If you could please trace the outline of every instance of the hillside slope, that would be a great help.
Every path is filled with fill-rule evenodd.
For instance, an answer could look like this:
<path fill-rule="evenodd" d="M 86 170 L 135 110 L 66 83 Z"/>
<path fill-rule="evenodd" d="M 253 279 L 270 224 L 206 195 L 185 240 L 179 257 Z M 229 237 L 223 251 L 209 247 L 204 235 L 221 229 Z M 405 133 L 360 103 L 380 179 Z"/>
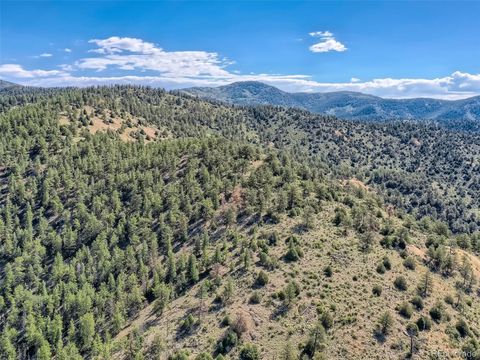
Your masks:
<path fill-rule="evenodd" d="M 112 88 L 68 89 L 26 97 L 31 102 L 7 108 L 0 116 L 0 358 L 10 359 L 208 359 L 215 358 L 270 359 L 326 358 L 330 359 L 399 358 L 408 355 L 412 340 L 416 357 L 424 358 L 437 354 L 460 359 L 462 349 L 470 360 L 480 357 L 480 300 L 478 293 L 480 238 L 479 233 L 452 235 L 443 223 L 427 218 L 420 221 L 385 203 L 381 185 L 393 190 L 378 174 L 369 185 L 353 177 L 348 167 L 334 165 L 344 150 L 356 167 L 377 155 L 386 168 L 409 165 L 420 143 L 404 141 L 417 132 L 423 135 L 417 142 L 445 143 L 436 153 L 425 147 L 421 157 L 447 167 L 453 177 L 464 172 L 469 176 L 466 189 L 473 191 L 475 172 L 468 170 L 477 158 L 465 158 L 464 146 L 476 157 L 476 138 L 463 134 L 447 136 L 443 129 L 399 125 L 398 129 L 355 124 L 292 110 L 271 107 L 246 109 L 224 106 L 147 88 L 121 86 Z M 423 165 L 416 172 L 444 182 Z M 395 156 L 379 156 L 388 150 L 386 143 L 398 150 Z M 357 142 L 373 129 L 369 144 Z M 440 162 L 443 150 L 451 152 L 449 161 Z M 450 151 L 454 143 L 459 152 Z"/>
<path fill-rule="evenodd" d="M 259 82 L 239 82 L 214 88 L 191 88 L 183 89 L 182 92 L 202 98 L 221 101 L 239 105 L 263 105 L 267 104 L 281 106 L 294 107 L 322 114 L 333 115 L 341 118 L 368 122 L 373 121 L 412 120 L 431 121 L 453 129 L 471 131 L 480 131 L 480 97 L 473 97 L 468 99 L 453 101 L 423 98 L 413 99 L 384 99 L 379 97 L 353 92 L 307 93 L 289 93 Z"/>

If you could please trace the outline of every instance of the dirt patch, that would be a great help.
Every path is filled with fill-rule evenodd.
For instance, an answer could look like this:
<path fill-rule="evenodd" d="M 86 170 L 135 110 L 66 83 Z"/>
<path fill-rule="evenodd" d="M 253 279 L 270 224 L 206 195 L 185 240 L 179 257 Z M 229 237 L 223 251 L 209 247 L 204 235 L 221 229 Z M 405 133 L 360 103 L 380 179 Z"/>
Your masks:
<path fill-rule="evenodd" d="M 411 144 L 417 147 L 420 147 L 422 144 L 419 139 L 416 138 L 412 138 L 410 142 L 411 142 Z"/>
<path fill-rule="evenodd" d="M 343 181 L 343 185 L 345 186 L 349 186 L 359 188 L 368 191 L 369 189 L 369 187 L 364 183 L 362 181 L 355 178 L 351 178 L 353 179 L 350 179 Z"/>

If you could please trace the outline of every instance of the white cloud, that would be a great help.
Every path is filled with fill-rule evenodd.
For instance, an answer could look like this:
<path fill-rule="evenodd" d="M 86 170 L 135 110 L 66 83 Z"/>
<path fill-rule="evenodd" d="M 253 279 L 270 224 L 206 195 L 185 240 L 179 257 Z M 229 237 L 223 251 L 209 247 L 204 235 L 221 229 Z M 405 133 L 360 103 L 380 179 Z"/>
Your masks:
<path fill-rule="evenodd" d="M 317 32 L 310 32 L 309 35 L 313 37 L 324 37 L 329 38 L 333 37 L 333 33 L 332 33 L 329 31 L 323 31 L 325 32 L 319 31 L 315 31 Z"/>
<path fill-rule="evenodd" d="M 225 59 L 221 59 L 217 53 L 201 51 L 175 51 L 171 52 L 165 51 L 154 44 L 140 39 L 132 38 L 122 38 L 114 36 L 103 40 L 95 39 L 88 42 L 96 44 L 98 48 L 89 51 L 101 55 L 99 56 L 80 59 L 75 64 L 79 69 L 103 71 L 109 68 L 115 68 L 128 71 L 137 70 L 153 71 L 166 76 L 228 76 L 229 72 L 223 68 L 233 63 Z"/>
<path fill-rule="evenodd" d="M 38 56 L 40 57 L 50 57 L 54 56 L 50 53 L 43 53 Z"/>
<path fill-rule="evenodd" d="M 309 50 L 316 53 L 321 53 L 333 51 L 342 52 L 347 50 L 344 44 L 336 40 L 332 32 L 328 31 L 317 31 L 315 32 L 310 32 L 309 35 L 313 37 L 317 37 L 321 38 L 321 41 L 317 43 L 310 46 Z"/>
<path fill-rule="evenodd" d="M 52 70 L 25 70 L 21 65 L 17 64 L 2 64 L 0 67 L 0 76 L 4 76 L 16 78 L 33 78 L 44 77 L 61 76 L 65 76 L 69 74 L 64 71 Z"/>
<path fill-rule="evenodd" d="M 69 48 L 65 48 L 64 51 L 68 53 L 71 53 L 73 51 Z"/>
<path fill-rule="evenodd" d="M 167 51 L 152 43 L 133 38 L 110 37 L 102 40 L 90 40 L 97 46 L 91 56 L 82 58 L 71 64 L 60 64 L 56 70 L 28 70 L 17 64 L 8 64 L 0 65 L 0 77 L 27 85 L 42 86 L 83 86 L 117 84 L 134 84 L 175 89 L 192 86 L 219 86 L 238 81 L 260 81 L 290 92 L 300 92 L 356 91 L 384 97 L 395 98 L 428 97 L 448 99 L 464 98 L 480 94 L 480 74 L 473 74 L 457 71 L 447 76 L 432 79 L 418 78 L 385 78 L 363 81 L 354 77 L 348 82 L 319 82 L 304 74 L 290 74 L 241 73 L 234 69 L 227 68 L 234 63 L 213 52 L 197 51 Z M 313 36 L 323 38 L 334 35 L 329 32 L 315 32 Z M 110 69 L 115 70 L 115 76 L 111 75 Z"/>
<path fill-rule="evenodd" d="M 277 87 L 285 91 L 294 92 L 320 92 L 343 91 L 354 91 L 389 98 L 402 98 L 425 97 L 454 100 L 480 95 L 480 74 L 471 74 L 460 72 L 455 72 L 449 76 L 432 79 L 402 79 L 384 78 L 361 82 L 327 83 L 318 82 L 305 75 L 253 74 L 244 75 L 232 73 L 227 76 L 219 77 L 209 76 L 205 77 L 171 76 L 140 76 L 136 75 L 118 76 L 74 76 L 70 75 L 41 77 L 37 76 L 22 76 L 30 80 L 21 82 L 26 85 L 41 86 L 83 86 L 118 84 L 133 84 L 172 89 L 176 89 L 193 86 L 219 86 L 238 81 L 260 81 Z M 0 66 L 0 75 L 5 74 Z"/>

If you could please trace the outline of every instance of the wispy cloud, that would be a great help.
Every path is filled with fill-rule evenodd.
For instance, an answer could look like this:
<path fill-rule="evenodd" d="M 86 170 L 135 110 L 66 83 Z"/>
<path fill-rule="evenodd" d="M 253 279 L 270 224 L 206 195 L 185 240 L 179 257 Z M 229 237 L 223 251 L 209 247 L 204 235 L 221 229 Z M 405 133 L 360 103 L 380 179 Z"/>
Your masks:
<path fill-rule="evenodd" d="M 429 97 L 449 99 L 464 98 L 480 94 L 480 74 L 472 74 L 458 71 L 446 76 L 432 79 L 420 78 L 385 78 L 363 81 L 354 77 L 347 82 L 320 82 L 305 74 L 277 74 L 255 73 L 244 74 L 232 68 L 233 61 L 224 58 L 215 52 L 195 51 L 167 51 L 153 43 L 134 38 L 111 37 L 106 39 L 94 39 L 89 42 L 95 46 L 89 53 L 88 57 L 81 58 L 73 63 L 66 63 L 58 65 L 57 69 L 43 70 L 39 69 L 29 70 L 18 64 L 8 64 L 0 65 L 0 77 L 27 85 L 40 86 L 84 86 L 118 84 L 134 84 L 175 89 L 192 86 L 218 86 L 237 81 L 260 81 L 290 92 L 299 92 L 356 91 L 384 97 L 396 98 Z M 311 36 L 323 38 L 334 35 L 329 32 L 316 32 Z"/>
<path fill-rule="evenodd" d="M 69 75 L 66 71 L 52 70 L 28 70 L 24 69 L 21 65 L 17 64 L 2 64 L 0 67 L 0 76 L 6 76 L 14 78 L 28 79 L 35 78 L 42 78 L 55 76 L 65 76 Z"/>
<path fill-rule="evenodd" d="M 322 40 L 317 43 L 310 46 L 309 50 L 316 53 L 321 53 L 333 51 L 342 52 L 347 50 L 346 46 L 340 42 L 336 40 L 333 33 L 329 31 L 317 31 L 315 32 L 311 32 L 308 34 L 312 37 L 319 38 Z"/>
<path fill-rule="evenodd" d="M 38 56 L 40 57 L 50 57 L 54 56 L 50 53 L 43 53 Z"/>
<path fill-rule="evenodd" d="M 99 54 L 100 56 L 85 58 L 79 60 L 75 64 L 79 69 L 103 71 L 109 68 L 115 68 L 128 71 L 137 70 L 155 71 L 165 76 L 189 77 L 228 76 L 230 73 L 223 68 L 233 63 L 221 57 L 216 53 L 201 51 L 176 51 L 170 52 L 166 51 L 152 43 L 135 38 L 129 38 L 111 37 L 103 40 L 96 39 L 88 41 L 98 46 L 98 48 L 90 50 L 90 52 Z"/>
<path fill-rule="evenodd" d="M 68 53 L 71 53 L 73 51 L 69 48 L 64 48 L 64 51 Z"/>

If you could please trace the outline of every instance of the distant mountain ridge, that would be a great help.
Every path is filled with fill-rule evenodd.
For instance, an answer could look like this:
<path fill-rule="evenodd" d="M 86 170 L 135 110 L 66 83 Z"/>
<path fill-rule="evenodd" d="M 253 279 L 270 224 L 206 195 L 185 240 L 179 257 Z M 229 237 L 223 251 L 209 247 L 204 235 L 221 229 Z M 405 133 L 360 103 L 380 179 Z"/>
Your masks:
<path fill-rule="evenodd" d="M 18 84 L 3 80 L 0 79 L 0 92 L 1 90 L 5 90 L 18 89 L 23 87 L 23 86 Z"/>
<path fill-rule="evenodd" d="M 425 98 L 399 99 L 387 99 L 362 93 L 345 91 L 320 93 L 289 93 L 272 86 L 259 82 L 249 81 L 247 82 L 238 82 L 223 86 L 213 88 L 205 87 L 197 87 L 182 89 L 182 92 L 205 99 L 215 100 L 240 105 L 258 105 L 265 104 L 301 108 L 312 112 L 333 115 L 340 118 L 363 121 L 414 120 L 422 120 L 435 122 L 446 127 L 463 130 L 480 131 L 480 96 L 456 101 Z"/>

